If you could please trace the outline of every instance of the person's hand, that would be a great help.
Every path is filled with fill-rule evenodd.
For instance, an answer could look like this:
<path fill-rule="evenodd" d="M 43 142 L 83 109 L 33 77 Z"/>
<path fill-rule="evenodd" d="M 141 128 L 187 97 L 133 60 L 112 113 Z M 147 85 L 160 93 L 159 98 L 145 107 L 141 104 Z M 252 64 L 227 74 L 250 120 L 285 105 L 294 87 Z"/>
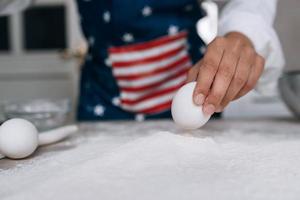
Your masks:
<path fill-rule="evenodd" d="M 197 82 L 193 97 L 194 99 L 194 103 L 198 105 L 203 105 L 203 111 L 206 115 L 210 115 L 216 112 L 221 112 L 230 102 L 243 96 L 255 87 L 256 84 L 263 71 L 265 62 L 264 58 L 256 53 L 251 41 L 243 34 L 236 32 L 232 32 L 223 37 L 217 37 L 208 45 L 207 50 L 202 60 L 201 60 L 192 68 L 190 70 L 188 74 L 187 82 L 195 81 Z"/>

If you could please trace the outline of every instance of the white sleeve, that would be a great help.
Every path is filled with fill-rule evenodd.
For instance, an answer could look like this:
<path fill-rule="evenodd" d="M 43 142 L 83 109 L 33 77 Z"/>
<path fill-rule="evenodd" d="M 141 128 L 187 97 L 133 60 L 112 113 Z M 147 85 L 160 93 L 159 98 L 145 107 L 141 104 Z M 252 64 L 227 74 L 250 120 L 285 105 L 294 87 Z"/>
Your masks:
<path fill-rule="evenodd" d="M 13 13 L 24 9 L 28 6 L 29 6 L 32 1 L 33 0 L 0 0 L 0 16 L 4 15 L 8 15 Z"/>
<path fill-rule="evenodd" d="M 221 13 L 218 28 L 218 34 L 222 36 L 229 32 L 235 31 L 240 32 L 247 36 L 252 42 L 257 52 L 266 59 L 265 71 L 260 79 L 256 88 L 258 92 L 268 95 L 273 95 L 277 88 L 277 81 L 280 75 L 285 62 L 280 42 L 276 33 L 273 27 L 273 24 L 276 12 L 277 0 L 230 0 L 225 6 Z"/>

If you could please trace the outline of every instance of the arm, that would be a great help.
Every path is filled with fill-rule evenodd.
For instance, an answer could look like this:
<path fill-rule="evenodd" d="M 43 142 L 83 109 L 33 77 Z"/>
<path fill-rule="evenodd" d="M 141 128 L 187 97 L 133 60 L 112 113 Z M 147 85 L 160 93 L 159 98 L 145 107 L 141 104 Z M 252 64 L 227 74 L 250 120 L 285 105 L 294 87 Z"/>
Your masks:
<path fill-rule="evenodd" d="M 230 32 L 235 31 L 242 33 L 249 38 L 254 46 L 257 53 L 264 57 L 265 61 L 265 67 L 264 72 L 259 81 L 256 87 L 257 91 L 266 94 L 274 92 L 275 87 L 285 62 L 280 42 L 274 29 L 273 25 L 276 13 L 277 0 L 230 0 L 222 11 L 219 24 L 219 35 L 224 35 Z"/>
<path fill-rule="evenodd" d="M 202 60 L 197 63 L 190 71 L 188 77 L 188 81 L 198 81 L 194 93 L 194 100 L 196 104 L 203 105 L 203 109 L 204 113 L 209 115 L 213 113 L 222 111 L 230 102 L 243 96 L 253 89 L 259 82 L 258 86 L 276 81 L 281 68 L 284 62 L 279 41 L 272 26 L 275 14 L 277 0 L 231 0 L 225 7 L 222 13 L 219 25 L 219 36 L 209 44 L 206 52 Z M 272 81 L 267 81 L 268 77 L 272 77 Z M 259 80 L 264 71 L 264 76 Z M 267 67 L 265 69 L 265 62 Z"/>

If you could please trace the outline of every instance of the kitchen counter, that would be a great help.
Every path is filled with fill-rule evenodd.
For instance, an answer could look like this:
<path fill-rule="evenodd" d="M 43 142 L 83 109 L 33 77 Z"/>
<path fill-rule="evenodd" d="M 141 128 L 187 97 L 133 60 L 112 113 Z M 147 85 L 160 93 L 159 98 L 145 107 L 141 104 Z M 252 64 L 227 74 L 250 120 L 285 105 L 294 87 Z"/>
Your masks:
<path fill-rule="evenodd" d="M 170 121 L 124 122 L 80 123 L 80 131 L 70 138 L 57 144 L 41 148 L 30 158 L 23 160 L 12 160 L 4 159 L 0 160 L 0 200 L 11 199 L 52 199 L 101 199 L 105 200 L 116 199 L 128 200 L 137 199 L 141 200 L 148 199 L 186 199 L 190 200 L 197 199 L 228 199 L 232 200 L 277 199 L 300 199 L 300 123 L 291 119 L 281 119 L 236 120 L 225 120 L 211 121 L 201 129 L 193 131 L 184 131 L 178 128 Z"/>

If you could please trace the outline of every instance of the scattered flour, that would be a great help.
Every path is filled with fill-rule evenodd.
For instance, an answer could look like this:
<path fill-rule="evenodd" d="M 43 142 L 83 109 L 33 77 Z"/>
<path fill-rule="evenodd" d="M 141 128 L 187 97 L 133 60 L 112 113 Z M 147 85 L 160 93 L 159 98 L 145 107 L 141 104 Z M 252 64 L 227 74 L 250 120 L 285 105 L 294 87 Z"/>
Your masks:
<path fill-rule="evenodd" d="M 73 149 L 74 141 L 70 143 L 70 149 L 66 151 L 47 153 L 40 157 L 34 158 L 31 163 L 12 169 L 0 171 L 0 193 L 1 199 L 42 199 L 46 200 L 61 199 L 79 199 L 130 200 L 134 199 L 145 200 L 161 199 L 166 200 L 170 199 L 175 200 L 180 199 L 195 200 L 203 199 L 254 200 L 262 199 L 283 200 L 300 199 L 300 137 L 291 137 L 275 134 L 269 137 L 264 136 L 261 132 L 257 131 L 252 134 L 245 134 L 237 130 L 232 129 L 218 133 L 210 135 L 204 131 L 198 138 L 191 134 L 181 134 L 163 131 L 153 131 L 144 135 L 118 136 L 98 135 L 94 137 L 85 137 L 81 140 L 77 140 Z"/>

